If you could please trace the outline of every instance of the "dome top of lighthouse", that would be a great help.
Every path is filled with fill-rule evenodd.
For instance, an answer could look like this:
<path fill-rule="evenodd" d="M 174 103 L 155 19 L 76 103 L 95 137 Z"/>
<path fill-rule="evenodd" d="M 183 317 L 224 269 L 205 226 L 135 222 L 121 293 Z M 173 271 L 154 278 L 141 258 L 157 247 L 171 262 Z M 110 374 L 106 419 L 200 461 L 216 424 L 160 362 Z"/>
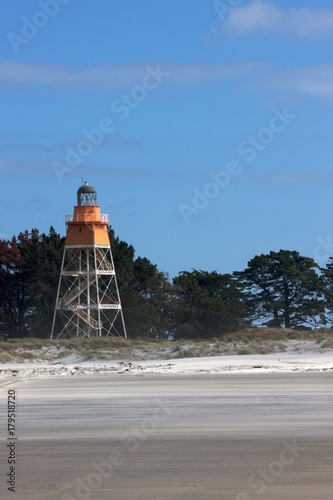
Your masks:
<path fill-rule="evenodd" d="M 78 206 L 93 206 L 97 205 L 97 193 L 95 188 L 91 186 L 90 186 L 88 182 L 86 182 L 78 189 L 77 194 L 77 202 Z"/>

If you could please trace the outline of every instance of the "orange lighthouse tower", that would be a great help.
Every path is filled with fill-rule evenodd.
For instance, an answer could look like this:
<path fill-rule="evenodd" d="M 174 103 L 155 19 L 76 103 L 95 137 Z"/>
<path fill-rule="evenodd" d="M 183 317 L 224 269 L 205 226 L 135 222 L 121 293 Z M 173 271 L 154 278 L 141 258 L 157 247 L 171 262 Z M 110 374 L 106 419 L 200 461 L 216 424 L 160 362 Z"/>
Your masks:
<path fill-rule="evenodd" d="M 101 210 L 97 203 L 97 194 L 94 188 L 86 182 L 77 190 L 77 204 L 74 208 L 74 214 L 66 217 L 67 232 L 52 328 L 51 338 L 83 337 L 118 335 L 127 337 L 126 330 L 108 233 L 108 215 L 101 214 Z"/>

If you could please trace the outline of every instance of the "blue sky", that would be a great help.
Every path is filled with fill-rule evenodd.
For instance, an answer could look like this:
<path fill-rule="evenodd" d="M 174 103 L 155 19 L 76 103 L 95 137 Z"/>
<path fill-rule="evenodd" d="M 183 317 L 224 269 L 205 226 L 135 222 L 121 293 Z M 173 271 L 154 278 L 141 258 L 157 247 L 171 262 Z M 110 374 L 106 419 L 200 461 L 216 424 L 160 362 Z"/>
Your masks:
<path fill-rule="evenodd" d="M 171 276 L 193 268 L 224 273 L 243 269 L 254 255 L 281 249 L 296 250 L 323 265 L 333 252 L 332 139 L 333 117 L 333 7 L 331 1 L 199 0 L 46 0 L 0 1 L 2 13 L 0 20 L 0 85 L 1 89 L 0 156 L 3 213 L 0 224 L 0 237 L 7 238 L 24 230 L 36 227 L 46 233 L 52 224 L 59 233 L 65 234 L 64 217 L 72 212 L 77 190 L 83 180 L 95 186 L 103 213 L 109 213 L 111 224 L 119 237 L 134 245 L 137 255 L 145 256 Z"/>

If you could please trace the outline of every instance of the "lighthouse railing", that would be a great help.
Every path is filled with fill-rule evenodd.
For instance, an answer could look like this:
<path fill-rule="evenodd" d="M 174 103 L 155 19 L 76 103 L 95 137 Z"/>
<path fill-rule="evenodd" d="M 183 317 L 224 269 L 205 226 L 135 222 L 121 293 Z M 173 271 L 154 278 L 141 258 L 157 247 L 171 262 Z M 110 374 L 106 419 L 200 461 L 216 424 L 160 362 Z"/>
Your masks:
<path fill-rule="evenodd" d="M 66 218 L 66 224 L 70 222 L 92 222 L 96 221 L 101 222 L 109 222 L 109 218 L 108 214 L 102 214 L 97 218 L 95 214 L 93 213 L 91 214 L 75 214 L 67 215 Z"/>

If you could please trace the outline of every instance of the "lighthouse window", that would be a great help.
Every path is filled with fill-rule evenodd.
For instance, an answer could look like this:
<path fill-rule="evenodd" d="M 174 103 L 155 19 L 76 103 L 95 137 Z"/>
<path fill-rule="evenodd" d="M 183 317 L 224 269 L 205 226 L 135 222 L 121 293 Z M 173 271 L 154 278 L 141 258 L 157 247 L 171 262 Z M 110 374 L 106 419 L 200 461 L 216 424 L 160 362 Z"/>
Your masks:
<path fill-rule="evenodd" d="M 79 232 L 83 231 L 82 230 L 81 226 L 80 228 L 79 226 Z"/>

